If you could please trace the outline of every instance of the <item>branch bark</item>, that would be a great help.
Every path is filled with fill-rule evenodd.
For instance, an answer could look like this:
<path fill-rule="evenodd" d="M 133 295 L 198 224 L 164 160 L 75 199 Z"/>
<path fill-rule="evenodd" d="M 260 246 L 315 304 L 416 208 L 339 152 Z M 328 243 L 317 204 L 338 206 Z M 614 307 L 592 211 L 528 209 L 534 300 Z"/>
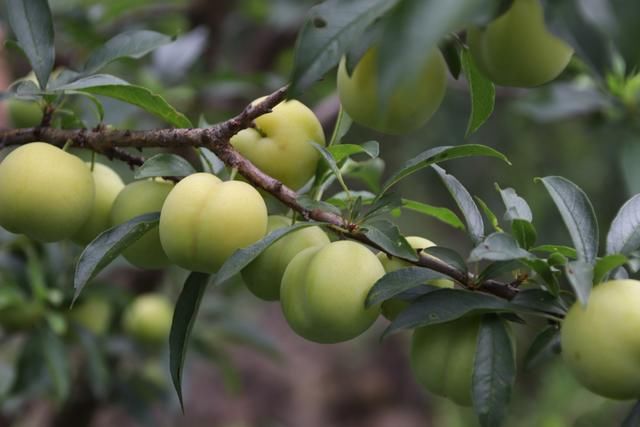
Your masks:
<path fill-rule="evenodd" d="M 57 129 L 45 127 L 0 130 L 0 145 L 18 145 L 41 140 L 62 147 L 69 139 L 74 146 L 84 148 L 126 161 L 131 165 L 141 164 L 142 159 L 129 156 L 123 149 L 127 147 L 147 148 L 154 147 L 204 147 L 210 149 L 228 166 L 234 168 L 253 185 L 268 192 L 288 207 L 297 212 L 306 220 L 313 220 L 326 223 L 336 232 L 346 238 L 352 239 L 384 252 L 382 248 L 365 236 L 359 229 L 358 225 L 351 223 L 340 215 L 319 209 L 307 209 L 298 202 L 296 192 L 260 170 L 233 148 L 229 141 L 238 132 L 251 126 L 255 119 L 268 112 L 285 98 L 286 87 L 276 91 L 258 103 L 248 106 L 238 115 L 228 120 L 204 129 L 165 129 L 140 131 L 114 130 L 103 127 L 92 129 Z M 450 277 L 463 286 L 475 290 L 480 290 L 507 299 L 513 298 L 519 290 L 513 284 L 498 282 L 494 280 L 476 283 L 476 277 L 461 271 L 437 258 L 424 254 L 420 254 L 418 261 L 405 260 L 413 264 L 439 272 Z"/>

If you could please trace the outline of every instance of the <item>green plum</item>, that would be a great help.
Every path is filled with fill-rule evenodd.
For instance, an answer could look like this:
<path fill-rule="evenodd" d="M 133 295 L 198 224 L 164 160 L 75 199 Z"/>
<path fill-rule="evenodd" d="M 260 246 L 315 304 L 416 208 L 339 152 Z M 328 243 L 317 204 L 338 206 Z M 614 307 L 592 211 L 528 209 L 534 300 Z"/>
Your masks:
<path fill-rule="evenodd" d="M 111 321 L 113 313 L 110 303 L 104 298 L 94 296 L 74 306 L 70 313 L 70 318 L 91 332 L 96 335 L 104 335 L 108 331 Z"/>
<path fill-rule="evenodd" d="M 168 298 L 161 294 L 157 293 L 150 293 L 138 296 L 134 300 L 125 310 L 123 317 L 123 327 L 124 331 L 135 339 L 145 344 L 154 345 L 162 344 L 168 340 L 172 322 L 173 314 L 173 306 Z"/>

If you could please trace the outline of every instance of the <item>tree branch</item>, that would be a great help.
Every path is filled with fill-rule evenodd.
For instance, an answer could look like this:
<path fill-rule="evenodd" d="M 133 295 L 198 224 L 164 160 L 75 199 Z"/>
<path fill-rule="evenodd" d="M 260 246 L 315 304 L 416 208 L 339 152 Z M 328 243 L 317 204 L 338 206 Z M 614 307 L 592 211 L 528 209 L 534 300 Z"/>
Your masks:
<path fill-rule="evenodd" d="M 329 224 L 332 229 L 344 237 L 358 241 L 381 251 L 386 252 L 361 232 L 357 224 L 351 223 L 340 215 L 319 209 L 307 209 L 299 203 L 295 192 L 259 169 L 232 147 L 229 141 L 236 133 L 251 126 L 255 119 L 268 112 L 285 98 L 286 87 L 276 91 L 258 103 L 248 106 L 238 115 L 228 120 L 204 129 L 166 129 L 139 131 L 121 130 L 113 130 L 103 127 L 90 130 L 86 129 L 57 129 L 45 127 L 0 130 L 0 145 L 17 145 L 41 140 L 61 147 L 70 139 L 74 146 L 90 149 L 96 152 L 125 161 L 132 165 L 140 165 L 143 159 L 133 157 L 121 149 L 128 147 L 147 148 L 156 147 L 206 147 L 216 154 L 227 166 L 234 168 L 253 185 L 268 192 L 288 207 L 297 212 L 306 220 L 314 220 Z M 418 261 L 406 261 L 441 273 L 450 277 L 463 286 L 471 289 L 484 291 L 506 299 L 511 299 L 518 293 L 517 287 L 492 280 L 481 283 L 475 283 L 476 278 L 461 271 L 437 258 L 420 253 Z"/>

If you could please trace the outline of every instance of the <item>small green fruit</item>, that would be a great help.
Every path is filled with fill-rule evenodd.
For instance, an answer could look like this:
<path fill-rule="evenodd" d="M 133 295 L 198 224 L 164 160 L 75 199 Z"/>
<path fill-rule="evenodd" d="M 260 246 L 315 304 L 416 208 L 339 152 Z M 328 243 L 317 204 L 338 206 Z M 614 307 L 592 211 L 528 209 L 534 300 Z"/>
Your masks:
<path fill-rule="evenodd" d="M 29 128 L 38 126 L 41 123 L 43 115 L 42 109 L 38 103 L 16 99 L 10 99 L 7 101 L 7 105 L 10 123 L 13 128 Z"/>
<path fill-rule="evenodd" d="M 97 297 L 93 297 L 86 300 L 73 308 L 70 314 L 70 317 L 79 324 L 96 335 L 104 335 L 108 331 L 112 317 L 112 310 L 108 300 Z"/>
<path fill-rule="evenodd" d="M 125 332 L 143 343 L 151 345 L 158 345 L 167 341 L 171 327 L 173 315 L 173 307 L 170 301 L 162 294 L 145 294 L 136 298 L 127 308 L 123 316 L 123 328 Z"/>

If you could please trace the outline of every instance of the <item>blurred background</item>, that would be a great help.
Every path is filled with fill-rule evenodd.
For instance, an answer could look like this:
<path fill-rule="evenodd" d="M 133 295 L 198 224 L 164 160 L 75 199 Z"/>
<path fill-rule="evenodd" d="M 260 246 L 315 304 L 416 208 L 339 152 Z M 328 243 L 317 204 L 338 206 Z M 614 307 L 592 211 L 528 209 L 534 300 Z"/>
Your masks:
<path fill-rule="evenodd" d="M 123 260 L 116 261 L 88 286 L 73 310 L 69 310 L 74 263 L 82 249 L 72 243 L 40 244 L 0 230 L 0 398 L 0 426 L 83 426 L 350 427 L 473 426 L 476 422 L 471 410 L 424 393 L 413 380 L 408 364 L 409 334 L 397 334 L 381 342 L 378 338 L 388 322 L 381 318 L 375 327 L 354 341 L 335 345 L 319 345 L 302 340 L 290 331 L 277 304 L 261 302 L 246 290 L 239 279 L 207 292 L 194 328 L 194 341 L 185 365 L 184 389 L 186 414 L 182 413 L 169 379 L 167 341 L 149 343 L 122 330 L 123 314 L 142 294 L 160 294 L 173 302 L 188 273 L 177 268 L 153 272 L 134 269 Z M 405 161 L 430 147 L 468 142 L 486 144 L 506 154 L 513 166 L 489 159 L 464 159 L 443 165 L 473 193 L 498 212 L 503 212 L 493 183 L 513 188 L 532 205 L 539 241 L 568 245 L 569 238 L 550 198 L 533 177 L 562 174 L 583 188 L 594 204 L 603 236 L 621 203 L 640 190 L 640 146 L 637 135 L 637 97 L 635 91 L 623 98 L 606 95 L 583 72 L 583 66 L 575 60 L 555 83 L 533 90 L 497 88 L 495 112 L 486 125 L 466 141 L 464 135 L 469 109 L 469 94 L 465 80 L 451 78 L 444 104 L 427 125 L 411 134 L 391 138 L 354 125 L 343 141 L 351 143 L 379 140 L 382 160 L 358 162 L 348 177 L 352 189 L 371 190 Z M 176 36 L 176 41 L 139 60 L 118 60 L 105 70 L 160 94 L 195 123 L 215 123 L 236 114 L 246 103 L 286 84 L 292 65 L 294 40 L 308 10 L 315 2 L 298 0 L 162 0 L 50 0 L 56 31 L 57 67 L 74 68 L 96 47 L 123 30 L 150 29 Z M 631 403 L 607 401 L 579 387 L 556 357 L 526 370 L 521 368 L 507 426 L 612 426 L 623 418 Z M 396 220 L 405 235 L 420 235 L 465 253 L 472 247 L 462 232 L 416 212 L 403 211 Z M 432 171 L 424 170 L 403 181 L 398 188 L 403 197 L 454 210 L 449 194 Z M 301 99 L 317 113 L 329 137 L 338 111 L 334 73 L 330 73 Z M 146 129 L 164 126 L 150 115 L 130 105 L 104 98 L 105 122 L 119 128 Z M 0 127 L 28 127 L 39 123 L 40 111 L 34 103 L 0 103 Z M 4 44 L 0 53 L 0 90 L 30 72 L 27 61 L 11 43 Z M 66 107 L 71 113 L 59 126 L 96 126 L 97 120 L 90 103 L 81 99 Z M 516 326 L 520 360 L 536 331 L 530 326 Z M 127 165 L 108 162 L 129 182 L 133 176 Z M 0 20 L 0 32 L 5 40 L 9 32 L 4 14 Z"/>

